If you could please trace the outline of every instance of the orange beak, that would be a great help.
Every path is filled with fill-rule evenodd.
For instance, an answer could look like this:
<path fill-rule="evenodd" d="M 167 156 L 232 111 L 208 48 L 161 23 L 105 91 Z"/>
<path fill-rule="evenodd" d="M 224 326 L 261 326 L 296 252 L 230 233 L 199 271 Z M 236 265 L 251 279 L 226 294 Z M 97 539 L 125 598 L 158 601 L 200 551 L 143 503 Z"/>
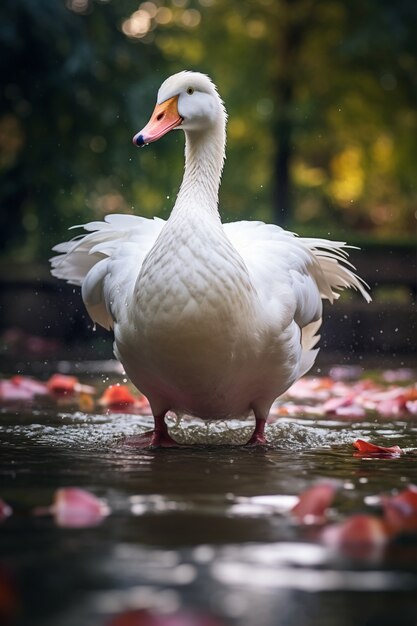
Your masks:
<path fill-rule="evenodd" d="M 174 128 L 180 125 L 183 120 L 178 111 L 178 96 L 175 96 L 162 103 L 156 105 L 152 115 L 147 125 L 133 137 L 133 141 L 134 145 L 141 147 L 149 143 L 154 142 Z"/>

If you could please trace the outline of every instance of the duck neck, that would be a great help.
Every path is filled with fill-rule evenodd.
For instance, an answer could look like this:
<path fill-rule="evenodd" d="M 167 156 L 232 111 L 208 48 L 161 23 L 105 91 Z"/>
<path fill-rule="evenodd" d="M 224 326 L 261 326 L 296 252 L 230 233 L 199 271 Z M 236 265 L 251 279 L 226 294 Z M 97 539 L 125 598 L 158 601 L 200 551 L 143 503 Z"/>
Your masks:
<path fill-rule="evenodd" d="M 220 220 L 218 209 L 218 193 L 225 155 L 225 124 L 223 120 L 205 131 L 185 131 L 186 140 L 185 147 L 185 168 L 182 182 L 172 214 L 173 216 L 184 211 L 189 211 L 193 213 L 198 209 L 212 215 Z"/>

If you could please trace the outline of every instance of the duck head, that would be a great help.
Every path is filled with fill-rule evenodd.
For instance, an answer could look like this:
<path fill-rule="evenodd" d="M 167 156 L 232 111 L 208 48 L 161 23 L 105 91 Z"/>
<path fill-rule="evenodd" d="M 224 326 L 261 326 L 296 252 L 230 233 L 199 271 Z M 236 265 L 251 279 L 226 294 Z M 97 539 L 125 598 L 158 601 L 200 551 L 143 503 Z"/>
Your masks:
<path fill-rule="evenodd" d="M 181 128 L 185 131 L 204 131 L 210 129 L 221 119 L 225 120 L 225 113 L 224 106 L 213 83 L 206 75 L 195 72 L 183 71 L 169 77 L 161 86 L 158 92 L 157 103 L 148 124 L 133 137 L 133 143 L 140 147 L 155 141 L 175 128 Z"/>

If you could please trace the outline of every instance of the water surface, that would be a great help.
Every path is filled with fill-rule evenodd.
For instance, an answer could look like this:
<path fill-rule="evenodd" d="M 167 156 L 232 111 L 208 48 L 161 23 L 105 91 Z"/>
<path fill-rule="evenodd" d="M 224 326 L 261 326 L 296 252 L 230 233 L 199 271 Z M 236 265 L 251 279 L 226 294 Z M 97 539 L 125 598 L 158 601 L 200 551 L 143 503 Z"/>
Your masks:
<path fill-rule="evenodd" d="M 375 496 L 417 482 L 416 418 L 381 420 L 372 415 L 361 421 L 321 418 L 280 419 L 267 427 L 268 447 L 248 450 L 237 444 L 248 438 L 252 426 L 250 421 L 205 425 L 195 419 L 173 427 L 173 435 L 193 446 L 167 450 L 136 450 L 120 444 L 124 437 L 142 432 L 152 424 L 150 418 L 137 415 L 89 415 L 64 406 L 57 409 L 3 410 L 0 419 L 1 462 L 0 467 L 1 497 L 12 505 L 16 513 L 0 525 L 0 575 L 17 595 L 19 608 L 8 623 L 20 626 L 105 626 L 111 617 L 126 609 L 148 607 L 169 613 L 184 608 L 217 616 L 222 623 L 238 626 L 337 625 L 415 625 L 417 621 L 417 541 L 409 538 L 362 556 L 333 551 L 319 543 L 318 529 L 297 527 L 288 512 L 300 492 L 323 478 L 340 480 L 340 490 L 330 515 L 335 521 L 353 512 L 369 510 Z M 98 527 L 83 529 L 58 528 L 51 517 L 33 516 L 32 509 L 50 503 L 55 489 L 65 486 L 85 487 L 107 501 L 112 512 Z M 358 437 L 401 446 L 410 452 L 398 459 L 361 459 L 353 456 L 352 441 Z"/>

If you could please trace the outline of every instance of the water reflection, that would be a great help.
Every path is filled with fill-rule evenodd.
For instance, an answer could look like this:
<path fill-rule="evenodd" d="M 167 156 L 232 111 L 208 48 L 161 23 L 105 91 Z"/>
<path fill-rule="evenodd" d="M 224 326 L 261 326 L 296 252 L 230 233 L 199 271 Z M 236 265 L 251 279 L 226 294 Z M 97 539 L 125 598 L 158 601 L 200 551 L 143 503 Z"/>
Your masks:
<path fill-rule="evenodd" d="M 172 450 L 137 450 L 120 445 L 124 437 L 144 431 L 151 426 L 150 418 L 134 415 L 88 415 L 78 412 L 44 410 L 2 414 L 0 424 L 2 498 L 10 502 L 17 513 L 2 524 L 0 536 L 0 572 L 7 570 L 17 582 L 22 610 L 15 623 L 22 626 L 104 626 L 114 614 L 129 609 L 154 608 L 170 614 L 185 607 L 220 617 L 223 623 L 238 626 L 305 624 L 406 624 L 417 617 L 415 602 L 417 587 L 417 544 L 412 542 L 394 544 L 373 557 L 359 558 L 329 550 L 317 541 L 317 529 L 298 527 L 288 514 L 297 494 L 319 478 L 338 479 L 341 492 L 330 515 L 335 519 L 378 503 L 377 495 L 417 480 L 416 458 L 410 453 L 397 459 L 353 458 L 352 441 L 357 438 L 391 438 L 403 448 L 413 448 L 417 421 L 356 422 L 284 418 L 268 426 L 269 447 L 249 450 L 232 444 L 246 439 L 252 423 L 236 420 L 229 425 L 217 424 L 209 428 L 197 420 L 181 423 L 184 439 L 194 446 Z M 49 503 L 54 489 L 71 484 L 89 489 L 108 503 L 113 513 L 94 529 L 58 529 L 51 518 L 32 517 L 32 508 Z"/>

